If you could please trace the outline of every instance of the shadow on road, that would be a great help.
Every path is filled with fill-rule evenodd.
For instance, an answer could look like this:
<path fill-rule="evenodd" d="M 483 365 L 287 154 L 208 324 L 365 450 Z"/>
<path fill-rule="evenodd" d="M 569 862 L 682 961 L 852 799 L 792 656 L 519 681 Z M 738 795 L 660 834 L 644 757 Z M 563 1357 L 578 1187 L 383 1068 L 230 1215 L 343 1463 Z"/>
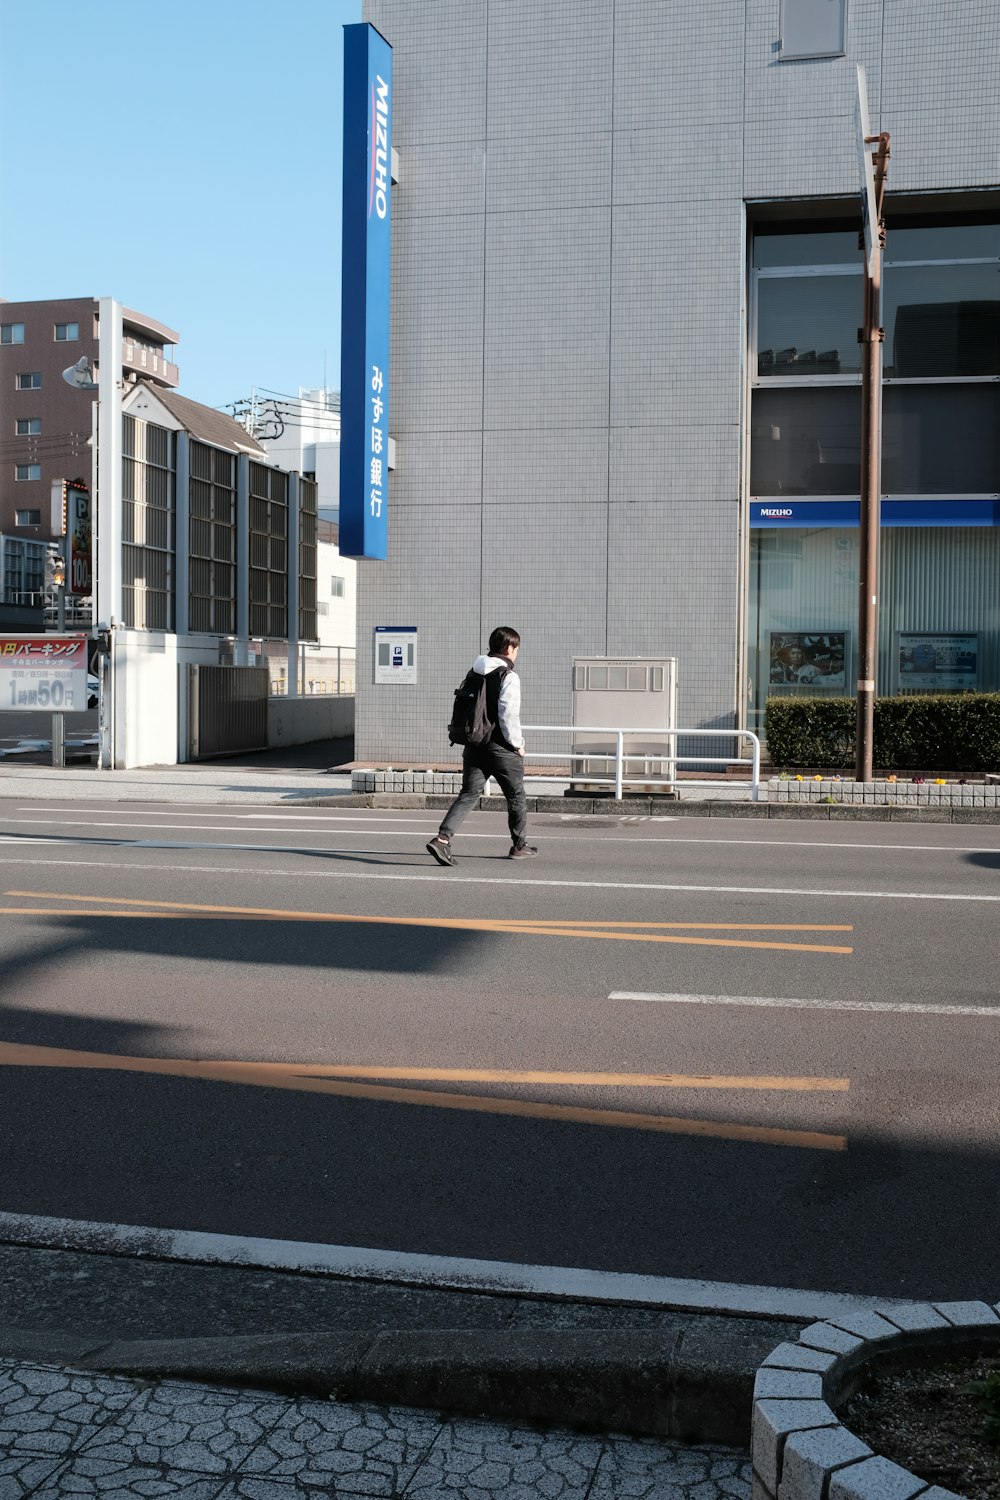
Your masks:
<path fill-rule="evenodd" d="M 977 851 L 966 856 L 967 862 L 983 869 L 1000 871 L 1000 851 Z"/>

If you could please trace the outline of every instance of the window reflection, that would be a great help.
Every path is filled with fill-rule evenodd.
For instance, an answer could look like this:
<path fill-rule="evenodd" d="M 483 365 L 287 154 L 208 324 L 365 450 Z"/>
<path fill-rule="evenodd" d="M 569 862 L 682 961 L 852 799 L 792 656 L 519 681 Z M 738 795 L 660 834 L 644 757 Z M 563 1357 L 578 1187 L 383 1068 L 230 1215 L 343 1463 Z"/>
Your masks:
<path fill-rule="evenodd" d="M 783 495 L 852 495 L 860 492 L 860 404 L 856 387 L 833 389 L 762 389 L 754 393 L 751 427 L 751 494 L 763 497 Z"/>
<path fill-rule="evenodd" d="M 967 225 L 943 225 L 915 228 L 894 227 L 890 219 L 887 230 L 886 261 L 977 258 L 984 257 L 1000 258 L 1000 224 Z"/>
<path fill-rule="evenodd" d="M 898 377 L 927 377 L 986 376 L 1000 374 L 1000 268 L 997 264 L 886 268 L 884 287 L 883 323 L 886 331 L 884 374 Z"/>
<path fill-rule="evenodd" d="M 764 230 L 758 230 L 754 242 L 754 266 L 760 268 L 787 266 L 861 264 L 857 229 L 807 233 L 768 233 Z"/>
<path fill-rule="evenodd" d="M 782 278 L 762 278 L 758 283 L 757 322 L 758 377 L 854 374 L 860 372 L 860 349 L 856 334 L 862 315 L 862 283 L 860 269 L 858 275 Z"/>
<path fill-rule="evenodd" d="M 891 386 L 883 392 L 882 494 L 995 494 L 1000 478 L 1000 389 L 995 385 Z"/>

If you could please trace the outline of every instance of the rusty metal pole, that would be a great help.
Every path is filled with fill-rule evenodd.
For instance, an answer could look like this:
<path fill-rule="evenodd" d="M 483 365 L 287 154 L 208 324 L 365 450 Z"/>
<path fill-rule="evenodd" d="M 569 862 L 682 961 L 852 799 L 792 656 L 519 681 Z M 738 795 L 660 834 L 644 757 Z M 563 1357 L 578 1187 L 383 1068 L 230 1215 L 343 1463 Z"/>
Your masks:
<path fill-rule="evenodd" d="M 881 465 L 881 405 L 883 329 L 881 325 L 882 275 L 884 236 L 882 204 L 890 137 L 886 133 L 878 138 L 878 159 L 875 176 L 878 205 L 878 247 L 870 269 L 866 262 L 864 281 L 864 318 L 861 332 L 862 354 L 861 487 L 859 565 L 858 658 L 855 773 L 857 782 L 871 782 L 874 775 L 874 705 L 876 696 Z"/>

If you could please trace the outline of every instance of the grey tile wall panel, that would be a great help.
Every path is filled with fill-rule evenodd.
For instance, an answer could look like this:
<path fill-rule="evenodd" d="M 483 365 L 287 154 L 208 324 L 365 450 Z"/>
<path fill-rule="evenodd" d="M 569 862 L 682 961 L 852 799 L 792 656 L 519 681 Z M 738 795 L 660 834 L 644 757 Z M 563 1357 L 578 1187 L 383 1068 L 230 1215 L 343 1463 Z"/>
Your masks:
<path fill-rule="evenodd" d="M 614 426 L 626 426 L 739 421 L 742 347 L 743 216 L 740 201 L 674 202 L 666 215 L 660 205 L 623 206 L 614 210 L 611 421 Z"/>
<path fill-rule="evenodd" d="M 481 502 L 483 469 L 483 437 L 479 431 L 422 431 L 411 429 L 396 438 L 396 467 L 391 477 L 389 494 L 391 507 L 425 507 L 425 524 L 432 528 L 448 524 L 447 517 L 435 515 L 457 506 L 479 506 Z"/>
<path fill-rule="evenodd" d="M 487 226 L 484 408 L 486 427 L 514 427 L 607 425 L 608 406 L 608 368 L 610 208 L 488 215 Z"/>
<path fill-rule="evenodd" d="M 433 0 L 432 10 L 415 0 L 364 0 L 362 16 L 376 26 L 393 46 L 393 85 L 394 99 L 393 144 L 402 154 L 404 147 L 414 143 L 478 140 L 485 137 L 486 97 L 487 0 Z"/>
<path fill-rule="evenodd" d="M 453 692 L 479 650 L 479 561 L 481 553 L 481 512 L 470 507 L 453 507 L 429 525 L 426 511 L 418 506 L 391 510 L 389 556 L 386 562 L 362 562 L 359 567 L 357 723 L 355 749 L 357 759 L 454 763 L 460 758 L 447 741 L 446 726 L 451 714 Z M 418 626 L 418 682 L 410 687 L 373 685 L 373 626 L 381 624 Z"/>
<path fill-rule="evenodd" d="M 393 226 L 393 273 L 391 307 L 391 392 L 390 425 L 393 435 L 412 428 L 455 430 L 482 426 L 483 300 L 483 258 L 484 218 L 479 214 L 404 219 Z"/>
<path fill-rule="evenodd" d="M 673 426 L 615 427 L 610 434 L 610 500 L 613 507 L 627 504 L 697 506 L 702 502 L 736 501 L 739 495 L 741 432 L 740 423 L 696 425 L 686 421 Z"/>
<path fill-rule="evenodd" d="M 613 147 L 613 191 L 615 204 L 672 203 L 679 200 L 739 199 L 743 187 L 742 123 L 734 122 L 688 128 L 679 126 L 615 131 Z"/>
<path fill-rule="evenodd" d="M 665 3 L 661 0 L 615 0 L 614 75 L 614 130 L 643 130 L 669 126 L 689 131 L 692 127 L 739 121 L 742 112 L 744 6 L 731 0 L 699 0 L 698 4 Z M 690 171 L 697 179 L 698 165 L 692 160 Z"/>
<path fill-rule="evenodd" d="M 554 132 L 595 132 L 611 129 L 611 72 L 608 64 L 612 50 L 613 8 L 604 0 L 561 0 L 557 6 L 533 0 L 495 0 L 489 7 L 488 40 L 488 98 L 487 131 L 490 138 Z"/>
<path fill-rule="evenodd" d="M 732 720 L 736 651 L 738 528 L 738 506 L 735 502 L 701 506 L 634 504 L 611 507 L 609 537 L 609 653 L 640 656 L 671 655 L 678 657 L 678 715 L 683 727 L 726 727 Z"/>
<path fill-rule="evenodd" d="M 877 120 L 881 81 L 882 0 L 849 0 L 847 48 L 844 57 L 781 60 L 777 49 L 779 34 L 779 5 L 770 0 L 747 0 L 745 118 L 787 118 L 793 128 L 799 119 L 828 117 L 841 111 L 844 103 L 841 73 L 849 74 L 848 100 L 853 110 L 855 64 L 864 64 L 872 119 Z M 783 148 L 784 142 L 775 142 L 774 153 Z"/>
<path fill-rule="evenodd" d="M 997 186 L 1000 178 L 1000 7 L 992 0 L 963 0 L 962 4 L 943 5 L 925 0 L 885 0 L 885 72 L 881 125 L 892 134 L 893 150 L 889 179 L 892 190 L 902 191 L 932 188 Z"/>
<path fill-rule="evenodd" d="M 512 502 L 533 504 L 540 511 L 575 503 L 606 504 L 608 493 L 608 432 L 606 428 L 564 429 L 545 427 L 540 429 L 488 431 L 483 436 L 483 501 L 488 505 Z"/>
<path fill-rule="evenodd" d="M 856 128 L 856 62 L 864 63 L 873 127 L 878 118 L 881 81 L 881 38 L 882 0 L 852 0 L 848 8 L 848 33 L 846 57 L 781 61 L 778 54 L 779 8 L 772 0 L 747 0 L 744 195 L 750 198 L 856 195 L 858 191 Z"/>
<path fill-rule="evenodd" d="M 486 153 L 484 141 L 460 141 L 423 145 L 410 144 L 400 159 L 400 180 L 393 190 L 392 211 L 394 226 L 403 219 L 433 215 L 482 212 L 485 199 Z"/>
<path fill-rule="evenodd" d="M 522 677 L 523 721 L 532 724 L 567 724 L 572 722 L 571 662 L 575 655 L 604 654 L 606 647 L 607 558 L 606 553 L 607 505 L 570 502 L 547 508 L 530 501 L 524 503 L 486 506 L 483 513 L 483 636 L 498 624 L 511 624 L 523 634 L 518 667 Z M 555 750 L 567 747 L 566 739 L 552 743 Z"/>
<path fill-rule="evenodd" d="M 487 184 L 487 211 L 501 213 L 529 209 L 543 210 L 608 205 L 611 200 L 611 132 L 559 133 L 490 139 Z"/>

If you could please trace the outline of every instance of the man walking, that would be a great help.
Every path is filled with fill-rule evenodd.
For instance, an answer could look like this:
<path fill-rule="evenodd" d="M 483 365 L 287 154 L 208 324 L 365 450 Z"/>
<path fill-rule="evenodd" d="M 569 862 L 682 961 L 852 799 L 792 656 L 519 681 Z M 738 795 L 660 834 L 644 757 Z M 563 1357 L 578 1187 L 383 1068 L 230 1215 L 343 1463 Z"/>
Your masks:
<path fill-rule="evenodd" d="M 507 802 L 508 820 L 512 842 L 509 859 L 521 859 L 534 856 L 539 851 L 525 842 L 527 816 L 524 782 L 524 741 L 520 720 L 520 682 L 514 668 L 520 644 L 520 634 L 512 627 L 500 626 L 489 637 L 488 653 L 477 658 L 471 671 L 485 681 L 486 715 L 492 730 L 480 744 L 466 744 L 463 754 L 463 779 L 461 792 L 448 811 L 437 835 L 428 842 L 427 849 L 440 864 L 449 866 L 454 863 L 451 847 L 452 836 L 466 816 L 478 803 L 487 781 L 491 776 L 496 779 Z"/>

